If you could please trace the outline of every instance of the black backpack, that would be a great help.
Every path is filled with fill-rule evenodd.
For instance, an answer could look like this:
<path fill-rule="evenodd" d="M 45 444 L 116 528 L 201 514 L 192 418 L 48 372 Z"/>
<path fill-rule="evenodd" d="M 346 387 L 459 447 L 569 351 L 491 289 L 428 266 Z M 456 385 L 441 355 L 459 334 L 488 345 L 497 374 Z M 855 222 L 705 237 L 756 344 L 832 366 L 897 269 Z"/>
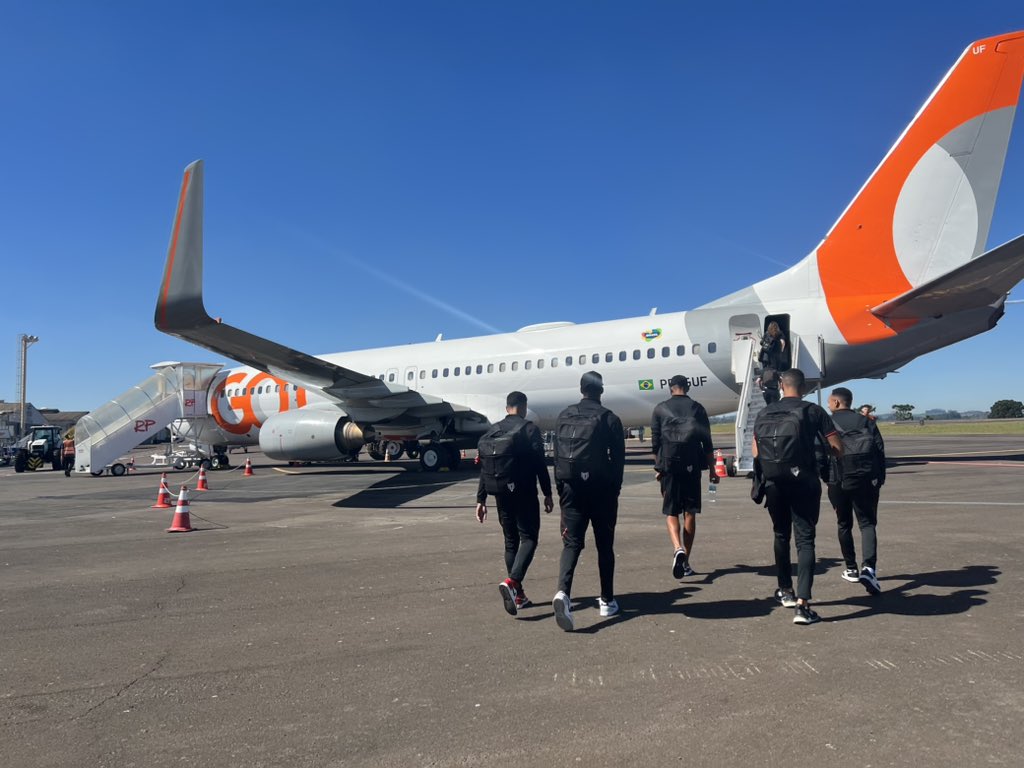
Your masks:
<path fill-rule="evenodd" d="M 581 412 L 578 406 L 569 406 L 560 416 L 556 425 L 555 444 L 555 479 L 565 481 L 591 481 L 604 478 L 609 472 L 608 449 L 608 440 L 601 422 L 605 409 L 594 412 Z"/>
<path fill-rule="evenodd" d="M 802 433 L 807 404 L 797 409 L 767 409 L 759 416 L 755 432 L 760 463 L 766 480 L 774 480 L 786 477 L 794 477 L 794 469 L 809 471 L 808 463 L 804 454 L 803 437 Z"/>
<path fill-rule="evenodd" d="M 477 448 L 481 463 L 481 473 L 487 493 L 505 493 L 514 491 L 516 477 L 520 474 L 516 465 L 523 457 L 528 448 L 524 448 L 522 437 L 527 421 L 521 421 L 511 426 L 502 422 L 493 426 L 479 439 Z"/>
<path fill-rule="evenodd" d="M 663 470 L 673 474 L 687 474 L 704 469 L 706 464 L 699 426 L 692 413 L 688 416 L 673 415 L 662 424 L 661 441 L 659 456 Z"/>
<path fill-rule="evenodd" d="M 861 416 L 861 423 L 853 428 L 840 432 L 844 450 L 843 455 L 838 463 L 841 486 L 842 490 L 852 491 L 865 486 L 880 478 L 881 472 L 881 457 L 870 429 L 870 422 L 867 417 Z"/>

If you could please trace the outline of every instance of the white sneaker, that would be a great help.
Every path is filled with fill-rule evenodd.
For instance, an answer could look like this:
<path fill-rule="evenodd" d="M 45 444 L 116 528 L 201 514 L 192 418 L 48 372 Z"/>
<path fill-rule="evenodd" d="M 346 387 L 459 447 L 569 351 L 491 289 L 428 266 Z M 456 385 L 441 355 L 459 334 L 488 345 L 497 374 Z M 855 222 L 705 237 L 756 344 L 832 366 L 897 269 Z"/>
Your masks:
<path fill-rule="evenodd" d="M 570 597 L 563 591 L 558 591 L 553 599 L 552 604 L 556 621 L 559 627 L 565 631 L 569 632 L 574 630 L 574 621 L 572 615 Z"/>
<path fill-rule="evenodd" d="M 599 603 L 600 615 L 603 617 L 610 617 L 616 615 L 619 611 L 619 606 L 617 602 L 614 598 L 609 601 L 605 601 L 603 598 L 599 598 Z"/>

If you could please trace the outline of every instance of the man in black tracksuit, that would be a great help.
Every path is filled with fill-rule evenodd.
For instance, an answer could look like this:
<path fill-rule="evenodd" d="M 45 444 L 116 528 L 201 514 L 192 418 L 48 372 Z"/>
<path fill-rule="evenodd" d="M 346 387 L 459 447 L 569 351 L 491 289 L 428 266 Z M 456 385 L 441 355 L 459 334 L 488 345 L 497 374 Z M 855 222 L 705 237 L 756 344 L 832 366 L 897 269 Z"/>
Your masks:
<path fill-rule="evenodd" d="M 507 578 L 498 585 L 506 611 L 512 616 L 531 603 L 523 591 L 522 584 L 535 553 L 539 533 L 540 517 L 537 495 L 538 480 L 544 497 L 545 514 L 553 510 L 552 488 L 546 464 L 542 435 L 536 425 L 526 419 L 528 398 L 522 392 L 514 391 L 507 396 L 506 405 L 507 417 L 494 426 L 503 426 L 504 431 L 519 430 L 518 438 L 521 446 L 512 468 L 512 480 L 509 491 L 494 493 L 500 523 L 504 537 Z M 482 524 L 487 516 L 485 477 L 481 471 L 476 500 L 476 517 Z"/>
<path fill-rule="evenodd" d="M 847 387 L 836 387 L 831 393 L 828 402 L 834 424 L 843 433 L 853 430 L 866 430 L 875 447 L 875 471 L 854 486 L 847 488 L 838 465 L 834 463 L 828 486 L 828 497 L 837 515 L 838 537 L 845 564 L 842 578 L 850 582 L 862 584 L 869 593 L 878 594 L 881 590 L 876 573 L 877 547 L 876 526 L 880 489 L 885 481 L 885 464 L 884 441 L 873 418 L 851 410 L 853 395 Z M 852 521 L 855 513 L 861 534 L 863 568 L 859 569 L 852 531 Z"/>
<path fill-rule="evenodd" d="M 818 436 L 831 447 L 835 456 L 841 456 L 843 447 L 832 420 L 824 410 L 815 404 L 802 401 L 805 376 L 799 369 L 792 368 L 779 375 L 783 398 L 778 402 L 767 406 L 759 413 L 755 423 L 752 453 L 755 458 L 761 457 L 766 479 L 765 493 L 774 533 L 774 549 L 778 586 L 774 596 L 783 606 L 795 608 L 794 624 L 814 624 L 821 618 L 809 607 L 815 563 L 815 536 L 819 513 L 821 486 L 814 445 Z M 793 462 L 783 467 L 783 476 L 771 477 L 765 461 L 772 443 L 770 428 L 774 419 L 785 413 L 795 413 L 799 422 L 799 438 L 794 446 L 796 454 Z M 794 531 L 798 556 L 798 580 L 795 596 L 793 590 L 790 541 Z"/>
<path fill-rule="evenodd" d="M 671 397 L 655 406 L 651 420 L 652 450 L 654 454 L 656 477 L 660 482 L 663 500 L 662 513 L 665 517 L 674 552 L 672 568 L 673 577 L 678 579 L 694 574 L 689 562 L 695 537 L 696 517 L 701 511 L 701 469 L 709 469 L 711 483 L 719 482 L 714 470 L 714 458 L 709 419 L 704 406 L 688 397 L 689 382 L 684 375 L 675 375 L 669 381 Z M 679 514 L 684 516 L 681 538 Z"/>
<path fill-rule="evenodd" d="M 567 407 L 557 418 L 555 448 L 556 485 L 559 495 L 563 544 L 557 593 L 552 602 L 557 624 L 566 632 L 574 629 L 570 597 L 574 571 L 583 548 L 588 525 L 592 527 L 597 550 L 601 592 L 599 601 L 600 615 L 604 617 L 614 616 L 619 610 L 614 594 L 614 534 L 617 517 L 618 499 L 624 477 L 625 447 L 623 427 L 619 418 L 599 403 L 604 390 L 602 377 L 596 372 L 587 372 L 581 379 L 582 399 L 579 404 Z M 588 431 L 585 422 L 592 420 L 592 438 L 587 441 L 593 457 L 592 469 L 579 473 L 572 470 L 575 446 L 569 436 L 574 433 L 571 424 L 580 423 L 580 431 Z"/>

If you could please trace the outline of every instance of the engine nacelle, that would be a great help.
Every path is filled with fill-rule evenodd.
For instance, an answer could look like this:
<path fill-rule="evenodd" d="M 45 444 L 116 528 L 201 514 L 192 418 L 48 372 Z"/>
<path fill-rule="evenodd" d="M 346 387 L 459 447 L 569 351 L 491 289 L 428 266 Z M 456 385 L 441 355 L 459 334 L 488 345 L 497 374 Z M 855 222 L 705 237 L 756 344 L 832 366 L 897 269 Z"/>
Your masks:
<path fill-rule="evenodd" d="M 328 410 L 299 409 L 275 414 L 265 421 L 259 432 L 259 446 L 268 458 L 287 461 L 334 461 L 345 457 L 361 448 L 365 442 L 362 430 L 342 412 L 336 409 Z"/>

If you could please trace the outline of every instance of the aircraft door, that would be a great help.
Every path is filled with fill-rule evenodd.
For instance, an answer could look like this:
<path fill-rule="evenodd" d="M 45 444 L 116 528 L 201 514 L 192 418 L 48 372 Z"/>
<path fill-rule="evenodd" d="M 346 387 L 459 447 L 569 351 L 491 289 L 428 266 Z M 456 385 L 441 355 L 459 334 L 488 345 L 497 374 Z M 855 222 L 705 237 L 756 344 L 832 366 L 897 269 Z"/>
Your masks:
<path fill-rule="evenodd" d="M 418 373 L 418 368 L 414 366 L 405 367 L 405 371 L 403 383 L 409 390 L 416 390 L 418 387 L 417 377 Z"/>
<path fill-rule="evenodd" d="M 731 369 L 737 383 L 742 385 L 750 370 L 750 362 L 755 352 L 759 347 L 761 324 L 759 316 L 753 313 L 733 316 L 729 320 L 731 352 Z"/>
<path fill-rule="evenodd" d="M 389 384 L 400 384 L 402 383 L 399 377 L 399 368 L 390 368 L 386 370 L 384 377 L 384 381 Z"/>

